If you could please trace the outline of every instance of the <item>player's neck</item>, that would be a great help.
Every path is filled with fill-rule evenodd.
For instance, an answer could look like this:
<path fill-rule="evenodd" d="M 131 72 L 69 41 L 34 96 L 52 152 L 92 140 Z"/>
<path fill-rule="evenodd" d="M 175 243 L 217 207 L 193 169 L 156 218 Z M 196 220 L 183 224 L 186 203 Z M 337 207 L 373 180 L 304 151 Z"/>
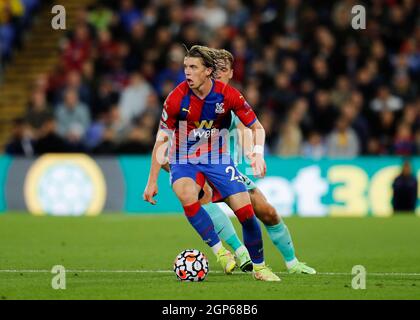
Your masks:
<path fill-rule="evenodd" d="M 192 89 L 192 90 L 197 97 L 201 99 L 205 99 L 212 89 L 213 83 L 211 79 L 209 77 L 200 87 L 196 89 Z"/>

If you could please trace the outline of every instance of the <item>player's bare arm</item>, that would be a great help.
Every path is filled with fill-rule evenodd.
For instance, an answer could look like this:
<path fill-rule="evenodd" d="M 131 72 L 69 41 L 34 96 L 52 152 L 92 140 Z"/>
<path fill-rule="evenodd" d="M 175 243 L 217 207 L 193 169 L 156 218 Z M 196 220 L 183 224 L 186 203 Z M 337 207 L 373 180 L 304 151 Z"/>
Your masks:
<path fill-rule="evenodd" d="M 251 163 L 254 172 L 254 176 L 263 178 L 266 174 L 266 164 L 264 158 L 265 131 L 263 127 L 260 122 L 257 120 L 249 127 L 252 131 L 254 145 L 252 151 L 248 155 L 252 162 Z"/>
<path fill-rule="evenodd" d="M 157 182 L 159 173 L 162 167 L 169 169 L 169 166 L 165 158 L 169 137 L 167 133 L 163 130 L 159 130 L 156 139 L 152 154 L 151 165 L 148 181 L 143 194 L 143 199 L 153 205 L 157 203 L 153 197 L 158 193 L 158 189 Z"/>

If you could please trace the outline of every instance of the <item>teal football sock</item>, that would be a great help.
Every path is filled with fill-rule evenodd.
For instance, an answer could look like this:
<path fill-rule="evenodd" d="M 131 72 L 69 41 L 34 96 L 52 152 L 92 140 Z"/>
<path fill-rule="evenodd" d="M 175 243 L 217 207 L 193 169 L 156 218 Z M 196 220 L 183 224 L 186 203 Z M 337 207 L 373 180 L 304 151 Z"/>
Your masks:
<path fill-rule="evenodd" d="M 295 252 L 291 236 L 287 227 L 282 220 L 281 222 L 276 225 L 271 226 L 265 225 L 270 238 L 274 244 L 281 253 L 286 262 L 290 262 L 296 259 Z"/>
<path fill-rule="evenodd" d="M 239 248 L 244 247 L 244 246 L 240 240 L 236 233 L 233 233 L 229 238 L 225 240 L 228 245 L 236 252 Z"/>
<path fill-rule="evenodd" d="M 235 251 L 243 245 L 238 236 L 236 232 L 230 219 L 217 204 L 213 203 L 209 203 L 201 206 L 206 210 L 213 222 L 215 230 L 219 237 L 223 240 Z"/>

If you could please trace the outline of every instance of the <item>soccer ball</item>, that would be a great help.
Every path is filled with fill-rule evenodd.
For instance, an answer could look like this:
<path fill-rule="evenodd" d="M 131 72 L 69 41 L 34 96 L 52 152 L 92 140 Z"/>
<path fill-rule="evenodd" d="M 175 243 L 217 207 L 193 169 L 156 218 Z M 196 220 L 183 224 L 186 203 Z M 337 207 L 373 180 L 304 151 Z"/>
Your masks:
<path fill-rule="evenodd" d="M 196 282 L 199 281 L 203 281 L 208 273 L 209 267 L 208 261 L 206 257 L 203 253 L 196 249 L 188 249 L 181 252 L 175 259 L 173 268 L 176 275 L 179 280 L 184 281 L 192 281 Z"/>

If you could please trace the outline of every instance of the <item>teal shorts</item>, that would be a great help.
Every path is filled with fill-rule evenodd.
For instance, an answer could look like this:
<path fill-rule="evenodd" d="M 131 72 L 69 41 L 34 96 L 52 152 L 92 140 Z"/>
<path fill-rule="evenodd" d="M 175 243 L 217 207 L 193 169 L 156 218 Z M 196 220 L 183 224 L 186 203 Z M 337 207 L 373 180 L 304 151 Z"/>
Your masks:
<path fill-rule="evenodd" d="M 249 191 L 253 190 L 257 188 L 257 185 L 250 179 L 246 175 L 242 173 L 238 170 L 238 171 L 243 179 L 243 181 L 247 189 L 247 191 Z"/>

